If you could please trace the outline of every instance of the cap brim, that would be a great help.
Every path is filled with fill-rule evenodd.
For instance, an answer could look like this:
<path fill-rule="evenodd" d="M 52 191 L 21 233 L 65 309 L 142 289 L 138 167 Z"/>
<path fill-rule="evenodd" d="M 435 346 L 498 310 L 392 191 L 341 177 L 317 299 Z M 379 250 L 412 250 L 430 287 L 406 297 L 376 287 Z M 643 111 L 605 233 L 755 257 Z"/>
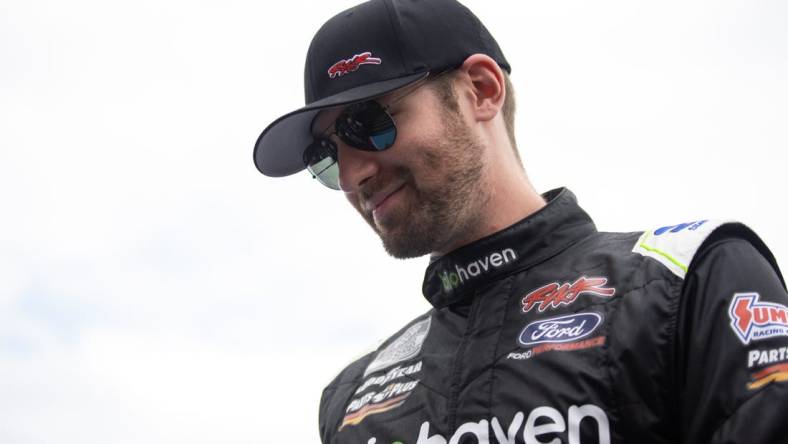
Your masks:
<path fill-rule="evenodd" d="M 312 103 L 279 118 L 269 125 L 261 134 L 257 140 L 254 150 L 254 161 L 258 170 L 266 176 L 279 177 L 290 175 L 305 169 L 303 161 L 303 151 L 313 140 L 310 127 L 314 118 L 322 109 L 349 104 L 383 95 L 410 84 L 426 77 L 430 72 L 426 71 L 404 77 L 368 84 L 344 91 Z"/>

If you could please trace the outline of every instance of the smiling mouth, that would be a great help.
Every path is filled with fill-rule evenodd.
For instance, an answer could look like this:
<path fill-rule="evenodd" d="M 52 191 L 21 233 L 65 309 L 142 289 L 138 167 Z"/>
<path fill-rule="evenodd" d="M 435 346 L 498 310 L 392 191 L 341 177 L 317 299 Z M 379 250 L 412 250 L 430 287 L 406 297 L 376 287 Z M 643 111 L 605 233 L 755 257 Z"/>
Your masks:
<path fill-rule="evenodd" d="M 382 200 L 374 206 L 371 212 L 374 218 L 378 212 L 385 209 L 385 205 L 390 201 L 392 197 L 398 193 L 404 188 L 405 184 L 402 184 L 391 192 Z"/>
<path fill-rule="evenodd" d="M 403 188 L 404 185 L 402 185 L 394 190 L 390 193 L 379 203 L 375 206 L 375 210 L 376 209 L 382 205 L 385 202 L 392 196 L 396 193 Z"/>

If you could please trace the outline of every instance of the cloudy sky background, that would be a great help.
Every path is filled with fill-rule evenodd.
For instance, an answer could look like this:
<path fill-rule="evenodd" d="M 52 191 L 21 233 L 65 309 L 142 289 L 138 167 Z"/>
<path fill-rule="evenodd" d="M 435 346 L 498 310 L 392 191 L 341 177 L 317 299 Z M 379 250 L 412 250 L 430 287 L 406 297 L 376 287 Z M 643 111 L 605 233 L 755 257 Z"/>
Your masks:
<path fill-rule="evenodd" d="M 277 180 L 259 175 L 252 163 L 252 146 L 259 132 L 272 120 L 302 104 L 302 60 L 313 32 L 329 17 L 355 1 L 294 1 L 271 3 L 256 1 L 75 1 L 4 0 L 0 8 L 0 443 L 317 443 L 316 410 L 321 389 L 345 363 L 429 307 L 419 292 L 426 258 L 403 262 L 386 257 L 374 235 L 338 193 L 322 188 L 305 174 Z M 620 1 L 502 2 L 466 1 L 493 32 L 511 63 L 519 102 L 518 135 L 521 153 L 534 183 L 541 192 L 564 184 L 572 189 L 603 231 L 631 231 L 703 218 L 734 217 L 751 225 L 772 248 L 783 268 L 788 267 L 788 235 L 785 231 L 786 151 L 788 147 L 788 3 L 781 1 Z"/>

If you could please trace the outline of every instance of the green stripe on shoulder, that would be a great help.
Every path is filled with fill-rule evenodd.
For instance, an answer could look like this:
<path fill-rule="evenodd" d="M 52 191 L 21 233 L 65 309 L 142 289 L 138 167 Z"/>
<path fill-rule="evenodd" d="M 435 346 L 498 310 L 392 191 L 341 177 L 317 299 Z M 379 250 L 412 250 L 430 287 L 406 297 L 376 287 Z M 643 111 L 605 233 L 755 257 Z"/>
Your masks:
<path fill-rule="evenodd" d="M 705 240 L 715 229 L 730 221 L 724 220 L 699 220 L 670 226 L 666 226 L 644 232 L 637 241 L 632 251 L 639 254 L 653 258 L 661 263 L 677 276 L 683 279 L 688 271 L 688 267 L 698 249 Z"/>

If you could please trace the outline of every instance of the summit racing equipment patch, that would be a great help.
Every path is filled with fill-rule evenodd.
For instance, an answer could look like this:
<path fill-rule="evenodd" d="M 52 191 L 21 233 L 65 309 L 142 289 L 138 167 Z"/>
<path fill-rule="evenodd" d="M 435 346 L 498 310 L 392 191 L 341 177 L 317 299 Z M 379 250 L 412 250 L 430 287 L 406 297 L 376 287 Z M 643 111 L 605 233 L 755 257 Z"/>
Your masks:
<path fill-rule="evenodd" d="M 395 340 L 377 354 L 374 360 L 369 364 L 364 373 L 365 377 L 375 372 L 415 357 L 420 353 L 423 344 L 429 332 L 431 321 L 431 317 L 427 318 L 412 325 Z"/>
<path fill-rule="evenodd" d="M 562 305 L 568 305 L 572 303 L 581 295 L 585 293 L 605 297 L 612 297 L 615 293 L 615 288 L 605 288 L 608 279 L 603 277 L 589 277 L 581 276 L 572 284 L 566 283 L 560 284 L 557 282 L 550 283 L 528 293 L 522 300 L 522 312 L 526 313 L 538 305 L 538 311 L 543 312 L 550 308 L 557 308 Z"/>
<path fill-rule="evenodd" d="M 747 365 L 749 369 L 755 366 L 760 366 L 783 362 L 788 360 L 788 347 L 781 347 L 777 348 L 764 350 L 750 350 L 748 354 Z"/>
<path fill-rule="evenodd" d="M 365 52 L 355 55 L 351 58 L 346 60 L 341 60 L 332 65 L 327 72 L 330 78 L 340 77 L 347 74 L 358 70 L 361 65 L 368 64 L 373 64 L 378 65 L 382 63 L 382 59 L 373 57 L 371 52 Z"/>
<path fill-rule="evenodd" d="M 788 381 L 788 364 L 778 364 L 766 368 L 762 370 L 752 374 L 753 381 L 747 385 L 748 389 L 754 390 L 773 382 L 777 382 Z"/>
<path fill-rule="evenodd" d="M 735 293 L 729 308 L 730 325 L 734 332 L 743 344 L 747 345 L 753 340 L 759 340 L 782 336 L 788 336 L 788 307 L 777 303 L 759 302 L 760 295 L 754 291 L 750 293 Z"/>

